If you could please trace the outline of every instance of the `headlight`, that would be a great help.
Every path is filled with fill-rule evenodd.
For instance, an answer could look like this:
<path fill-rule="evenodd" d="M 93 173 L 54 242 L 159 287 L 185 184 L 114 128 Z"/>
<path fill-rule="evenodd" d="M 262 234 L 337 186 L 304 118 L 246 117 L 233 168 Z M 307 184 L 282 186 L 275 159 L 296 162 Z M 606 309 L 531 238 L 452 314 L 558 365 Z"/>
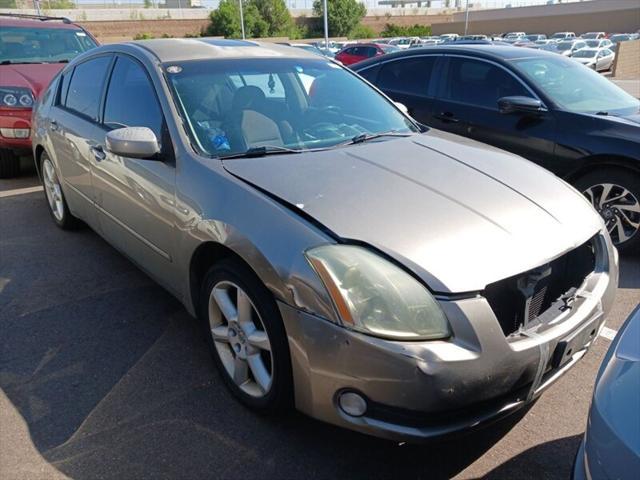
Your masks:
<path fill-rule="evenodd" d="M 32 93 L 28 88 L 12 87 L 4 87 L 0 89 L 0 106 L 16 108 L 31 108 L 34 103 L 34 98 Z"/>
<path fill-rule="evenodd" d="M 369 334 L 399 340 L 417 340 L 440 339 L 450 336 L 449 324 L 438 303 L 423 285 L 402 269 L 362 247 L 345 245 L 331 245 L 314 248 L 306 252 L 306 256 L 324 284 L 333 302 L 343 326 Z"/>

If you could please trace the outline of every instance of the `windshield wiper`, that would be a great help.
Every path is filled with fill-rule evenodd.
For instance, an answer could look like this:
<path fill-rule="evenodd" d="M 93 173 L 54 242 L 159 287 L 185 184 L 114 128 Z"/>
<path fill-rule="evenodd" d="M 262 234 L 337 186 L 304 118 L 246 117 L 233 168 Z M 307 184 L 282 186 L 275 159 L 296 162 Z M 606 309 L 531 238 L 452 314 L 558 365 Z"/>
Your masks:
<path fill-rule="evenodd" d="M 342 145 L 350 145 L 362 143 L 375 139 L 388 136 L 393 137 L 407 137 L 413 135 L 413 133 L 401 133 L 393 130 L 391 131 L 383 132 L 372 134 L 366 133 L 362 133 L 357 135 L 353 137 L 348 141 L 341 144 Z"/>
<path fill-rule="evenodd" d="M 243 152 L 226 155 L 215 156 L 215 157 L 223 160 L 237 158 L 249 158 L 260 157 L 269 155 L 284 154 L 294 154 L 301 153 L 306 150 L 298 150 L 280 146 L 270 145 L 265 145 L 267 146 L 252 147 Z"/>
<path fill-rule="evenodd" d="M 604 116 L 608 116 L 609 114 L 609 112 L 605 111 L 599 111 L 595 113 L 595 115 Z"/>
<path fill-rule="evenodd" d="M 20 61 L 4 60 L 0 62 L 0 65 L 19 64 L 34 64 L 45 63 L 43 62 L 38 62 Z"/>

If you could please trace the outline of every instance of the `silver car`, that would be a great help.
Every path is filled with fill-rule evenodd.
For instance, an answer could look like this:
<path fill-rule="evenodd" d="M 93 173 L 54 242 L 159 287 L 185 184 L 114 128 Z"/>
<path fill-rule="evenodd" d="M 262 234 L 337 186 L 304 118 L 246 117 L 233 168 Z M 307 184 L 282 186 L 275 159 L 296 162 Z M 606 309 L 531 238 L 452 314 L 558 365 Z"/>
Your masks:
<path fill-rule="evenodd" d="M 585 354 L 612 304 L 617 283 L 618 257 L 599 216 L 578 192 L 543 169 L 510 154 L 457 136 L 422 127 L 357 75 L 331 61 L 300 49 L 245 41 L 168 39 L 101 47 L 72 61 L 53 82 L 35 110 L 34 152 L 53 220 L 62 228 L 72 228 L 81 219 L 175 295 L 202 324 L 223 379 L 238 399 L 254 409 L 273 412 L 293 406 L 317 419 L 386 438 L 416 441 L 464 430 L 508 414 L 533 401 Z"/>

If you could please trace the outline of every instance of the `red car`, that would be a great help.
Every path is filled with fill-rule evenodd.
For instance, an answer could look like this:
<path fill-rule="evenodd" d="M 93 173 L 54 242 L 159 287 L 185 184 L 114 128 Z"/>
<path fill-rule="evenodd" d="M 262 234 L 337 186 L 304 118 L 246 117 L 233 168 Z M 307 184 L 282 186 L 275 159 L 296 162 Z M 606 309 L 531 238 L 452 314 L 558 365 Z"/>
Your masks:
<path fill-rule="evenodd" d="M 374 57 L 401 50 L 399 48 L 391 45 L 371 43 L 362 43 L 349 45 L 336 54 L 335 59 L 339 61 L 346 66 Z"/>
<path fill-rule="evenodd" d="M 79 54 L 96 46 L 98 42 L 85 29 L 65 18 L 12 14 L 0 14 L 0 178 L 7 178 L 17 176 L 20 170 L 19 156 L 31 153 L 31 113 L 33 105 L 55 76 L 67 62 Z"/>

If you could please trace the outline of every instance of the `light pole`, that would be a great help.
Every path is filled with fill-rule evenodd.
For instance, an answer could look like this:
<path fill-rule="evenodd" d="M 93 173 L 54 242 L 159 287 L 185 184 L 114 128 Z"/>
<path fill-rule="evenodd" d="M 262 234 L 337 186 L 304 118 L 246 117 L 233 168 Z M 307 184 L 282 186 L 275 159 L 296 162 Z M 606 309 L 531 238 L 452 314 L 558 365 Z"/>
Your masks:
<path fill-rule="evenodd" d="M 243 14 L 243 8 L 242 1 L 244 0 L 239 0 L 240 18 L 241 25 L 242 39 L 245 40 L 245 32 Z"/>
<path fill-rule="evenodd" d="M 328 17 L 327 0 L 323 0 L 324 18 L 324 29 L 325 45 L 325 49 L 328 49 L 328 40 L 329 36 L 328 31 Z"/>
<path fill-rule="evenodd" d="M 469 12 L 469 0 L 467 0 L 466 3 L 465 25 L 464 33 L 466 37 L 468 30 Z"/>

